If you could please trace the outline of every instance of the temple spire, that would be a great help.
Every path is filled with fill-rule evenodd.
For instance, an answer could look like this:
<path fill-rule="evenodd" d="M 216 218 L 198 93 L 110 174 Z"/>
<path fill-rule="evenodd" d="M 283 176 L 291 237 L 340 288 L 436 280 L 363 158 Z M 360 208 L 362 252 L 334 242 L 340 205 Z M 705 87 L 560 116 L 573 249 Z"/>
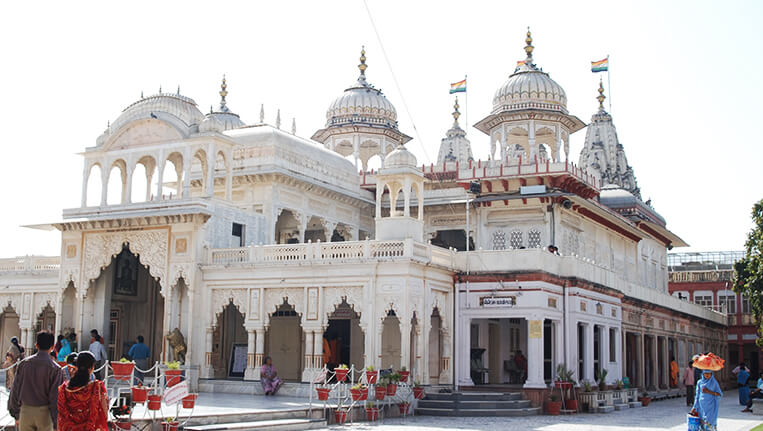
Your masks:
<path fill-rule="evenodd" d="M 358 82 L 362 84 L 362 85 L 366 85 L 366 81 L 365 72 L 368 67 L 366 64 L 366 59 L 364 46 L 362 46 L 361 54 L 360 59 L 360 63 L 358 66 L 360 73 L 358 80 Z"/>
<path fill-rule="evenodd" d="M 526 45 L 524 49 L 526 53 L 527 56 L 525 62 L 528 66 L 532 64 L 533 64 L 533 59 L 532 55 L 534 48 L 532 44 L 532 39 L 531 32 L 529 26 L 528 27 L 526 35 Z"/>
<path fill-rule="evenodd" d="M 458 99 L 456 96 L 454 106 L 454 112 L 452 113 L 454 120 L 454 127 L 459 127 L 458 122 L 458 120 L 461 114 L 460 115 Z"/>
<path fill-rule="evenodd" d="M 259 117 L 261 125 L 263 123 L 264 123 L 265 114 L 264 111 L 264 104 L 261 104 L 260 116 Z"/>
<path fill-rule="evenodd" d="M 228 95 L 227 88 L 227 84 L 225 75 L 223 75 L 221 86 L 221 90 L 219 93 L 221 97 L 220 106 L 220 112 L 227 112 L 228 110 L 227 106 L 226 105 L 226 96 Z"/>
<path fill-rule="evenodd" d="M 600 78 L 600 84 L 598 90 L 599 95 L 595 98 L 598 100 L 600 106 L 599 107 L 599 111 L 601 112 L 605 112 L 603 104 L 606 97 L 604 94 L 603 82 Z"/>

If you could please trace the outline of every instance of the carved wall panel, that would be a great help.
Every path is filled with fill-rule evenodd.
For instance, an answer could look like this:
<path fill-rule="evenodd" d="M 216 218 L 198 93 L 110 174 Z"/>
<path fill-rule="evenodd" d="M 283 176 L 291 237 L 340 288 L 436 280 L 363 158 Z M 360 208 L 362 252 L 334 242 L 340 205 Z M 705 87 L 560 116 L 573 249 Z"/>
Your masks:
<path fill-rule="evenodd" d="M 222 313 L 225 307 L 231 302 L 236 306 L 245 319 L 248 314 L 249 293 L 247 288 L 222 288 L 220 289 L 212 289 L 211 294 L 212 301 L 211 305 L 214 317 L 213 321 L 216 321 L 216 316 Z"/>

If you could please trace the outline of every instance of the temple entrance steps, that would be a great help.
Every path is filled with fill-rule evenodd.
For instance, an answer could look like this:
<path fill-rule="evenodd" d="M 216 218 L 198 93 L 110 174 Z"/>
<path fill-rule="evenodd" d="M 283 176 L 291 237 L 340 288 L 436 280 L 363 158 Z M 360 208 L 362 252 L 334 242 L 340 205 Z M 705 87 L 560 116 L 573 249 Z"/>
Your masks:
<path fill-rule="evenodd" d="M 530 400 L 523 400 L 520 393 L 460 392 L 452 393 L 427 393 L 424 399 L 419 400 L 416 409 L 416 415 L 467 417 L 508 416 L 527 416 L 540 414 L 541 408 L 531 406 Z"/>

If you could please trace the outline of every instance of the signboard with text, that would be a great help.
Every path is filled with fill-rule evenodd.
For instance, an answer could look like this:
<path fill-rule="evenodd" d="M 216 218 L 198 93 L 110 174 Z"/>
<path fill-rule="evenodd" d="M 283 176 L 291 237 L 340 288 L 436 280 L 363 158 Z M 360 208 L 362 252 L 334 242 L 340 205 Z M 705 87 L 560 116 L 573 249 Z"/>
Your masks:
<path fill-rule="evenodd" d="M 187 381 L 182 381 L 174 386 L 167 388 L 164 393 L 164 403 L 168 405 L 174 405 L 180 402 L 183 398 L 189 394 Z"/>
<path fill-rule="evenodd" d="M 516 305 L 516 297 L 512 296 L 491 296 L 489 297 L 481 297 L 480 302 L 481 306 L 486 307 L 512 307 Z"/>

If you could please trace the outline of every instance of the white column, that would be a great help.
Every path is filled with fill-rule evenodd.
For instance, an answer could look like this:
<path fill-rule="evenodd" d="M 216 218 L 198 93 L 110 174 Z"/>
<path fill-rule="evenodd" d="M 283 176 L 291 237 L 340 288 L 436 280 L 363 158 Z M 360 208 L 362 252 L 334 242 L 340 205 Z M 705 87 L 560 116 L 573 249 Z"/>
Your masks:
<path fill-rule="evenodd" d="M 655 389 L 659 387 L 658 371 L 658 351 L 657 336 L 652 334 L 650 338 L 651 348 L 651 381 L 652 385 Z"/>
<path fill-rule="evenodd" d="M 147 168 L 146 166 L 146 192 L 145 201 L 148 202 L 151 200 L 151 182 L 153 175 L 153 169 L 149 170 L 148 166 Z"/>
<path fill-rule="evenodd" d="M 81 207 L 87 207 L 87 199 L 88 183 L 89 175 L 88 162 L 86 159 L 84 163 L 83 173 L 82 188 Z"/>
<path fill-rule="evenodd" d="M 637 374 L 636 385 L 641 388 L 646 388 L 646 360 L 644 352 L 645 342 L 645 338 L 643 333 L 634 334 L 636 341 L 636 362 Z"/>
<path fill-rule="evenodd" d="M 471 347 L 470 337 L 471 333 L 470 328 L 471 319 L 462 315 L 459 319 L 458 330 L 457 345 L 453 356 L 457 356 L 457 363 L 456 378 L 460 386 L 473 386 L 474 384 L 471 378 L 470 371 L 470 345 Z"/>
<path fill-rule="evenodd" d="M 541 316 L 534 315 L 529 317 L 527 326 L 528 330 L 527 337 L 527 364 L 528 367 L 527 378 L 523 388 L 546 388 L 543 372 L 544 360 L 543 329 L 544 331 L 543 321 Z"/>
<path fill-rule="evenodd" d="M 102 169 L 101 174 L 101 201 L 100 206 L 106 206 L 107 204 L 108 181 L 109 170 Z"/>
<path fill-rule="evenodd" d="M 594 381 L 595 377 L 594 372 L 594 335 L 594 327 L 593 323 L 586 323 L 585 326 L 584 355 L 584 375 L 586 380 Z"/>
<path fill-rule="evenodd" d="M 134 167 L 126 166 L 126 182 L 125 186 L 123 190 L 123 204 L 131 203 L 132 196 L 132 182 Z"/>
<path fill-rule="evenodd" d="M 214 370 L 212 364 L 213 337 L 214 328 L 207 326 L 205 336 L 205 353 L 204 366 L 202 370 L 203 377 L 208 378 L 214 378 Z"/>
<path fill-rule="evenodd" d="M 530 120 L 528 126 L 528 144 L 530 148 L 530 152 L 529 157 L 530 157 L 530 161 L 534 161 L 534 156 L 537 154 L 536 149 L 536 143 L 535 124 L 534 120 Z"/>
<path fill-rule="evenodd" d="M 381 204 L 383 196 L 384 188 L 385 184 L 384 182 L 381 182 L 377 183 L 376 194 L 375 218 L 381 218 Z M 356 239 L 360 240 L 360 238 Z"/>
<path fill-rule="evenodd" d="M 247 345 L 248 348 L 247 353 L 247 364 L 244 375 L 244 380 L 255 380 L 255 349 L 256 331 L 253 329 L 247 329 L 248 338 L 247 339 L 248 344 Z"/>
<path fill-rule="evenodd" d="M 400 358 L 400 363 L 401 367 L 404 366 L 410 371 L 410 360 L 412 352 L 411 351 L 411 325 L 410 321 L 405 322 L 401 321 L 400 324 L 401 335 Z"/>
<path fill-rule="evenodd" d="M 616 370 L 611 369 L 609 359 L 609 343 L 611 342 L 609 339 L 609 328 L 606 326 L 600 326 L 600 365 L 601 369 L 607 369 L 608 375 L 610 381 L 616 380 Z"/>
<path fill-rule="evenodd" d="M 552 374 L 558 364 L 565 363 L 564 353 L 564 338 L 562 326 L 562 321 L 554 321 L 553 323 L 555 351 L 553 357 L 553 367 Z M 568 368 L 572 368 L 568 363 Z"/>
<path fill-rule="evenodd" d="M 264 328 L 257 328 L 256 331 L 255 357 L 255 380 L 260 380 L 260 372 L 264 355 L 264 336 L 265 332 Z"/>
<path fill-rule="evenodd" d="M 305 371 L 313 368 L 313 362 L 314 340 L 314 332 L 311 330 L 305 330 L 305 342 L 304 359 L 303 363 Z"/>
<path fill-rule="evenodd" d="M 453 355 L 452 350 L 452 346 L 451 331 L 446 327 L 442 327 L 441 331 L 442 335 L 442 354 L 441 361 L 439 365 L 440 372 L 439 377 L 439 384 L 450 384 L 453 382 L 452 377 L 452 359 Z M 437 381 L 432 383 L 438 383 Z"/>
<path fill-rule="evenodd" d="M 214 175 L 215 171 L 216 159 L 215 148 L 213 144 L 210 144 L 209 148 L 209 153 L 207 153 L 207 173 L 206 196 L 210 197 L 214 197 Z"/>
<path fill-rule="evenodd" d="M 191 170 L 193 158 L 190 153 L 186 152 L 183 158 L 183 174 L 182 181 L 183 179 L 182 192 L 182 197 L 186 198 L 190 197 L 191 174 Z"/>
<path fill-rule="evenodd" d="M 411 189 L 411 185 L 409 181 L 405 181 L 404 184 L 403 188 L 404 200 L 404 211 L 403 216 L 406 217 L 410 217 L 410 201 Z"/>
<path fill-rule="evenodd" d="M 158 167 L 158 178 L 156 192 L 154 200 L 158 201 L 162 200 L 163 186 L 163 177 L 164 169 L 166 164 L 163 160 L 163 155 L 161 152 L 159 155 L 160 159 Z"/>

